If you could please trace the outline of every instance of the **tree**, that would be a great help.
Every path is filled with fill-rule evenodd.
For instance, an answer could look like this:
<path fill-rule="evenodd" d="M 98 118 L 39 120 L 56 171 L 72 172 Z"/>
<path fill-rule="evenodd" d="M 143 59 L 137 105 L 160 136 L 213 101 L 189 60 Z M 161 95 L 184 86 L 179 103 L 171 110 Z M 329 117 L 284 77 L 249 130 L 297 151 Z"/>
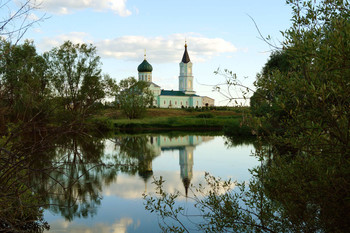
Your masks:
<path fill-rule="evenodd" d="M 148 88 L 147 82 L 141 81 L 137 81 L 135 78 L 131 77 L 120 81 L 119 85 L 119 89 L 116 96 L 116 102 L 121 108 L 125 114 L 129 119 L 133 119 L 142 117 L 147 107 L 152 106 L 154 96 L 152 92 Z"/>
<path fill-rule="evenodd" d="M 257 88 L 256 90 L 250 99 L 250 104 L 251 110 L 253 115 L 261 116 L 262 115 L 266 115 L 266 113 L 271 112 L 267 109 L 272 108 L 271 103 L 275 95 L 275 94 L 263 87 L 263 82 L 274 82 L 274 75 L 277 71 L 286 75 L 287 75 L 290 70 L 290 65 L 289 59 L 285 50 L 278 50 L 272 52 L 268 60 L 262 70 L 258 75 L 255 84 Z"/>
<path fill-rule="evenodd" d="M 49 87 L 50 83 L 50 78 L 48 75 L 48 69 L 46 61 L 41 55 L 37 54 L 36 49 L 33 42 L 27 41 L 20 45 L 12 45 L 12 44 L 1 39 L 0 44 L 0 50 L 3 55 L 3 59 L 0 60 L 0 108 L 4 109 L 4 114 L 6 114 L 8 120 L 15 121 L 21 120 L 26 122 L 35 117 L 35 122 L 47 118 L 50 111 L 50 91 Z"/>
<path fill-rule="evenodd" d="M 243 184 L 236 184 L 237 190 L 226 189 L 223 194 L 215 190 L 228 187 L 228 183 L 223 183 L 212 177 L 207 180 L 208 184 L 213 184 L 203 198 L 194 200 L 203 217 L 203 223 L 196 225 L 205 232 L 348 232 L 350 228 L 349 220 L 350 172 L 350 107 L 350 46 L 350 5 L 348 1 L 338 1 L 286 0 L 287 4 L 291 5 L 293 12 L 292 27 L 283 33 L 285 38 L 282 44 L 282 51 L 276 54 L 281 56 L 276 64 L 273 56 L 266 67 L 277 67 L 277 69 L 264 69 L 256 83 L 257 91 L 255 95 L 261 97 L 260 107 L 266 107 L 267 111 L 251 117 L 247 122 L 257 134 L 261 145 L 256 153 L 264 163 L 252 171 L 253 177 L 246 190 Z M 165 218 L 178 216 L 181 210 L 174 207 L 175 197 L 160 191 L 160 198 L 147 197 L 147 208 Z M 189 231 L 181 224 L 174 227 L 163 225 L 165 230 Z M 230 84 L 240 86 L 235 76 L 231 76 Z M 289 66 L 282 62 L 285 55 Z M 160 188 L 162 182 L 156 181 Z M 264 141 L 269 146 L 262 146 Z"/>
<path fill-rule="evenodd" d="M 105 96 L 104 89 L 104 84 L 102 78 L 100 57 L 96 55 L 96 49 L 93 45 L 79 44 L 74 44 L 67 40 L 64 44 L 51 50 L 49 53 L 44 54 L 48 62 L 51 72 L 53 83 L 54 93 L 60 101 L 60 105 L 62 109 L 67 109 L 74 113 L 79 113 L 83 115 L 97 102 L 102 100 Z"/>

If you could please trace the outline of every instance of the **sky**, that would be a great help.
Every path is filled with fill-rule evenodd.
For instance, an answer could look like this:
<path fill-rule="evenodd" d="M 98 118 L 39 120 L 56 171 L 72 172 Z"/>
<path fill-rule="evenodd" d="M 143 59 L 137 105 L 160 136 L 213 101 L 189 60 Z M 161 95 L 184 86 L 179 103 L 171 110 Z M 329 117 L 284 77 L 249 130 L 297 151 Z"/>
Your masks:
<path fill-rule="evenodd" d="M 62 44 L 65 40 L 70 40 L 75 43 L 92 43 L 96 48 L 103 64 L 102 71 L 118 81 L 131 76 L 137 77 L 137 67 L 143 61 L 145 48 L 147 60 L 153 67 L 153 82 L 168 90 L 178 90 L 179 64 L 183 56 L 185 40 L 187 42 L 189 55 L 193 65 L 194 89 L 198 95 L 214 98 L 216 105 L 227 105 L 227 98 L 217 92 L 213 92 L 213 86 L 224 82 L 224 77 L 213 74 L 218 68 L 232 71 L 243 84 L 253 88 L 253 83 L 256 79 L 256 74 L 260 72 L 273 49 L 261 39 L 255 23 L 264 37 L 271 36 L 273 41 L 278 47 L 283 39 L 280 32 L 289 28 L 291 24 L 291 7 L 285 4 L 285 0 L 112 0 L 43 0 L 39 9 L 33 12 L 30 17 L 34 19 L 44 15 L 47 19 L 31 27 L 22 38 L 33 40 L 39 52 L 42 53 Z M 241 97 L 240 90 L 231 90 L 232 97 Z M 221 90 L 225 90 L 224 85 Z"/>

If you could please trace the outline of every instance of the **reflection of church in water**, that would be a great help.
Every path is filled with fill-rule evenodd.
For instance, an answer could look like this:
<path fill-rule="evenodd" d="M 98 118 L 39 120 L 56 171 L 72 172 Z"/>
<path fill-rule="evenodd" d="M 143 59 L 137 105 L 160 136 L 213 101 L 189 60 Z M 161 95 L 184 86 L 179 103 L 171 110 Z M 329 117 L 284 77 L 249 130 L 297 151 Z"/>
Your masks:
<path fill-rule="evenodd" d="M 186 197 L 187 195 L 191 180 L 193 176 L 194 154 L 195 147 L 203 142 L 205 142 L 214 139 L 210 136 L 182 136 L 171 138 L 164 136 L 150 136 L 148 144 L 157 155 L 160 155 L 162 151 L 170 151 L 179 150 L 179 155 L 180 175 L 185 189 Z M 152 172 L 152 161 L 149 161 L 148 167 L 148 171 Z"/>

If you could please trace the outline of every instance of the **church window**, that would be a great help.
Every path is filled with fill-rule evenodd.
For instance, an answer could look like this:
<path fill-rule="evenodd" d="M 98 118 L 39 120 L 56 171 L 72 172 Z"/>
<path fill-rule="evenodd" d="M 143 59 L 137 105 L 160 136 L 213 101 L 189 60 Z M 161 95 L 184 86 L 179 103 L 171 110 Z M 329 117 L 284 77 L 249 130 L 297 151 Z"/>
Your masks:
<path fill-rule="evenodd" d="M 164 100 L 164 105 L 166 105 L 166 100 Z"/>
<path fill-rule="evenodd" d="M 183 102 L 181 100 L 181 105 L 183 105 Z"/>
<path fill-rule="evenodd" d="M 186 101 L 186 107 L 188 105 L 188 101 Z"/>
<path fill-rule="evenodd" d="M 177 101 L 175 101 L 175 105 L 177 105 Z"/>
<path fill-rule="evenodd" d="M 197 107 L 198 105 L 198 100 L 197 102 Z"/>
<path fill-rule="evenodd" d="M 171 104 L 171 100 L 169 100 L 169 106 L 173 105 Z"/>

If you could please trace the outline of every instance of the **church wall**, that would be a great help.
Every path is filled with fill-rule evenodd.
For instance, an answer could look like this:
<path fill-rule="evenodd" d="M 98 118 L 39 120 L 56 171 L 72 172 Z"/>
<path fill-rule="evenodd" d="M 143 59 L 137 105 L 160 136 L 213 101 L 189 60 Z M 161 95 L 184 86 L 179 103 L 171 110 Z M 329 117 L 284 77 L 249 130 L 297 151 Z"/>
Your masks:
<path fill-rule="evenodd" d="M 188 106 L 186 107 L 190 106 L 189 103 L 190 105 L 189 97 L 185 96 L 184 97 L 180 96 L 159 96 L 159 107 L 164 108 L 181 108 L 182 104 L 184 107 Z"/>
<path fill-rule="evenodd" d="M 206 96 L 202 96 L 202 106 L 205 107 L 206 107 L 206 105 L 210 106 L 214 106 L 214 99 L 211 98 Z"/>
<path fill-rule="evenodd" d="M 181 108 L 183 104 L 184 107 L 197 107 L 195 106 L 201 107 L 202 105 L 202 98 L 198 96 L 173 96 L 158 96 L 157 101 L 158 105 L 157 106 L 161 108 Z"/>
<path fill-rule="evenodd" d="M 152 72 L 139 72 L 139 81 L 153 82 L 152 81 Z"/>

